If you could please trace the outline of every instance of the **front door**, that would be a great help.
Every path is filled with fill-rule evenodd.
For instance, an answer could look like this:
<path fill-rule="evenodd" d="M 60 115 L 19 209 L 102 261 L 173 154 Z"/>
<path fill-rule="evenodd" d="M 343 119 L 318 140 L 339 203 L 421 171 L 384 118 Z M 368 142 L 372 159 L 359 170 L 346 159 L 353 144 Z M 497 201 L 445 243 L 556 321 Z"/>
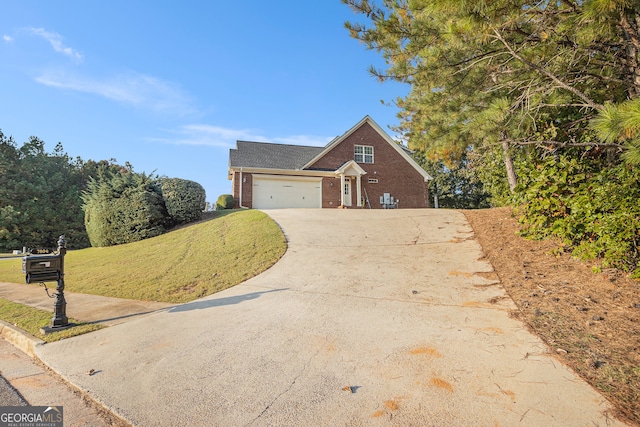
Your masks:
<path fill-rule="evenodd" d="M 351 180 L 349 179 L 345 179 L 344 184 L 344 190 L 343 188 L 344 194 L 343 200 L 344 202 L 344 206 L 350 206 L 352 205 L 351 198 L 352 200 L 351 193 Z"/>

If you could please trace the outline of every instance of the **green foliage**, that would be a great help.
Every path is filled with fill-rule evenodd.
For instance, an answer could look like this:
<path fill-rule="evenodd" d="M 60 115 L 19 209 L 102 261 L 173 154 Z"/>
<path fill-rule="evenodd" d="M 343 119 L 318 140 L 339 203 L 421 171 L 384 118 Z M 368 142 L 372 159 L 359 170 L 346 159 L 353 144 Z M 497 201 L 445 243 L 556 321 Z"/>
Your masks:
<path fill-rule="evenodd" d="M 153 177 L 133 172 L 131 168 L 115 172 L 106 168 L 101 168 L 98 179 L 93 179 L 89 182 L 88 189 L 82 196 L 84 203 L 86 229 L 92 246 L 97 247 L 108 246 L 133 242 L 162 234 L 165 230 L 168 216 L 160 187 Z"/>
<path fill-rule="evenodd" d="M 409 141 L 409 146 L 451 165 L 467 157 L 495 206 L 510 202 L 510 187 L 515 186 L 516 176 L 509 174 L 509 187 L 504 174 L 514 169 L 520 176 L 517 199 L 521 205 L 526 234 L 537 237 L 559 236 L 580 258 L 602 257 L 603 266 L 613 266 L 640 275 L 637 265 L 638 177 L 637 167 L 640 163 L 640 38 L 640 2 L 627 0 L 551 1 L 471 0 L 341 0 L 369 22 L 345 24 L 351 35 L 382 55 L 387 69 L 370 71 L 382 81 L 391 80 L 410 84 L 409 95 L 398 99 L 400 125 L 395 129 Z"/>
<path fill-rule="evenodd" d="M 526 236 L 535 238 L 556 237 L 577 257 L 587 260 L 600 260 L 603 268 L 618 268 L 640 278 L 640 175 L 640 171 L 623 164 L 612 167 L 605 167 L 598 161 L 580 161 L 574 157 L 562 155 L 535 164 L 523 173 L 523 179 L 517 190 L 516 202 L 520 205 L 520 220 L 524 227 L 522 233 Z"/>
<path fill-rule="evenodd" d="M 600 139 L 609 143 L 620 143 L 626 150 L 623 155 L 624 160 L 628 163 L 634 165 L 640 165 L 640 98 L 626 101 L 620 104 L 607 103 L 599 112 L 598 116 L 591 122 L 591 126 L 597 133 Z"/>
<path fill-rule="evenodd" d="M 413 156 L 416 161 L 434 178 L 430 183 L 430 193 L 433 195 L 437 194 L 439 207 L 445 208 L 464 209 L 474 209 L 491 207 L 488 200 L 488 195 L 484 190 L 482 182 L 478 178 L 476 172 L 471 166 L 465 156 L 461 161 L 448 166 L 442 160 L 427 158 L 423 152 L 416 151 Z"/>
<path fill-rule="evenodd" d="M 233 209 L 234 207 L 235 202 L 233 196 L 229 194 L 224 194 L 219 196 L 216 202 L 216 210 Z"/>
<path fill-rule="evenodd" d="M 60 234 L 66 234 L 70 248 L 87 247 L 88 238 L 84 228 L 81 195 L 84 180 L 83 163 L 80 159 L 73 160 L 64 152 L 61 144 L 57 144 L 52 153 L 45 153 L 44 142 L 34 136 L 19 149 L 12 138 L 6 136 L 0 131 L 0 215 L 0 251 L 7 251 L 24 247 L 43 247 L 54 248 Z"/>
<path fill-rule="evenodd" d="M 203 187 L 196 182 L 177 178 L 163 178 L 159 180 L 162 191 L 162 193 L 167 211 L 172 220 L 176 224 L 182 224 L 200 220 L 206 207 L 206 193 Z"/>
<path fill-rule="evenodd" d="M 470 166 L 477 175 L 478 179 L 482 182 L 484 191 L 488 194 L 488 201 L 492 207 L 506 206 L 511 205 L 513 195 L 510 189 L 505 169 L 504 154 L 503 149 L 499 146 L 490 146 L 481 150 L 473 151 L 469 154 L 470 162 Z M 513 160 L 516 171 L 518 171 L 522 168 L 526 168 L 529 161 L 528 155 L 529 149 L 525 147 L 520 147 L 512 146 L 509 153 Z"/>

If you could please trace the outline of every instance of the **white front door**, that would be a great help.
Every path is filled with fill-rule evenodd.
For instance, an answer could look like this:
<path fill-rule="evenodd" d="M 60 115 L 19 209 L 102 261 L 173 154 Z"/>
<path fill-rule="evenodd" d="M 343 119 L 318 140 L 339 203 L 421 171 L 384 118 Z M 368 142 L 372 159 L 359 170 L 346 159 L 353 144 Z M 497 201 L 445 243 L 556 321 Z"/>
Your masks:
<path fill-rule="evenodd" d="M 350 206 L 352 205 L 351 198 L 352 200 L 351 193 L 351 180 L 349 179 L 345 179 L 344 183 L 344 187 L 343 192 L 344 190 L 344 196 L 343 198 L 344 202 L 344 206 Z"/>

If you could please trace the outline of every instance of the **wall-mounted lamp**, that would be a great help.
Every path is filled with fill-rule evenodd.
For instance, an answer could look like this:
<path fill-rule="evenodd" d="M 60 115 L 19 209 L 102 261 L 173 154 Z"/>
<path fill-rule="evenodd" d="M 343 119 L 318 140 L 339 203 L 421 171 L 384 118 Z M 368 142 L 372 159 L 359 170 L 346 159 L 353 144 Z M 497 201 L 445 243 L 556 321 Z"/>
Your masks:
<path fill-rule="evenodd" d="M 246 181 L 246 177 L 243 177 L 243 183 L 246 183 L 247 179 Z"/>

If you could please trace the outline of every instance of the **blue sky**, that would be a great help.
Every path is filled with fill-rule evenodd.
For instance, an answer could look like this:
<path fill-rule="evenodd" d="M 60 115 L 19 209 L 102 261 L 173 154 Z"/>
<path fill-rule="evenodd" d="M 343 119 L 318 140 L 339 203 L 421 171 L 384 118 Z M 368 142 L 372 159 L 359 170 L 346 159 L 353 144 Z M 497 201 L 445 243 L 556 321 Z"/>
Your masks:
<path fill-rule="evenodd" d="M 350 37 L 343 25 L 345 21 L 365 22 L 338 0 L 323 0 L 318 2 L 242 0 L 220 1 L 66 0 L 62 1 L 3 0 L 0 4 L 0 129 L 21 145 L 33 134 L 44 140 L 49 153 L 59 141 L 70 156 L 96 160 L 115 158 L 120 165 L 130 161 L 136 171 L 197 181 L 206 189 L 208 202 L 232 189 L 227 177 L 228 153 L 238 139 L 321 146 L 350 128 L 367 114 L 385 129 L 398 123 L 396 106 L 383 104 L 407 93 L 408 87 L 395 83 L 380 83 L 367 72 L 370 65 L 383 66 L 382 57 Z"/>

